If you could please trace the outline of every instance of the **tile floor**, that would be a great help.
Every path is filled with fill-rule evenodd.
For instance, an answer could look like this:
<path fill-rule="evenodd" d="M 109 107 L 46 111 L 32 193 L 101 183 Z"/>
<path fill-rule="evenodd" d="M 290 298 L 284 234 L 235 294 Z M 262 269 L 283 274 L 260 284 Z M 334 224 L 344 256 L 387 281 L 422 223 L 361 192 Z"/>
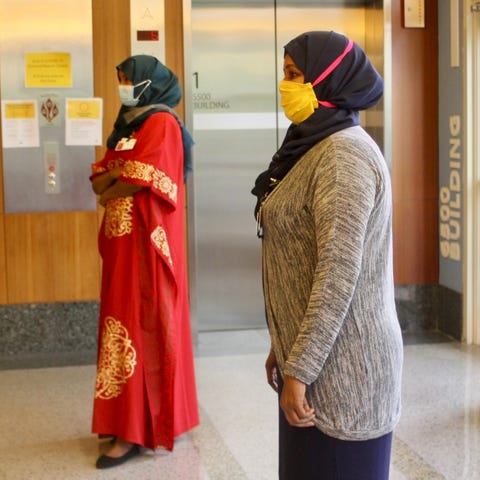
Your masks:
<path fill-rule="evenodd" d="M 75 479 L 198 480 L 276 480 L 276 397 L 264 380 L 263 364 L 268 345 L 268 336 L 265 330 L 200 333 L 196 356 L 196 367 L 202 426 L 178 439 L 173 453 L 147 453 L 120 467 L 105 471 L 96 470 L 93 463 L 103 447 L 89 431 L 95 369 L 93 365 L 35 368 L 5 369 L 0 371 L 0 480 L 71 480 Z M 468 347 L 461 344 L 432 337 L 416 337 L 414 341 L 406 340 L 404 374 L 403 417 L 395 433 L 391 474 L 391 480 L 419 479 L 480 480 L 480 347 Z"/>

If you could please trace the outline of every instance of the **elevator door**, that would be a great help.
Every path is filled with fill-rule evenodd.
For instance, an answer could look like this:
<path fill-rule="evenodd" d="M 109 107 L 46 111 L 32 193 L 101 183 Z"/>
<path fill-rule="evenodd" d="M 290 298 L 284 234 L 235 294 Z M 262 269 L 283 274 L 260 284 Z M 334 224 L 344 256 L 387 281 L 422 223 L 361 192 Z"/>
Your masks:
<path fill-rule="evenodd" d="M 195 296 L 197 326 L 199 331 L 265 327 L 261 277 L 261 242 L 256 236 L 256 228 L 253 212 L 255 198 L 250 192 L 257 175 L 266 168 L 283 137 L 289 123 L 278 108 L 277 87 L 283 64 L 283 45 L 294 36 L 309 30 L 335 30 L 347 34 L 363 46 L 365 39 L 365 8 L 322 7 L 312 6 L 316 2 L 263 0 L 256 2 L 194 0 L 192 4 L 192 48 L 191 53 L 193 129 L 195 142 L 194 199 L 196 263 Z"/>
<path fill-rule="evenodd" d="M 275 97 L 274 33 L 273 8 L 199 7 L 193 7 L 192 12 L 192 53 L 194 130 L 195 146 L 195 198 L 197 257 L 197 285 L 196 289 L 198 330 L 208 330 L 265 326 L 260 270 L 260 240 L 256 237 L 253 211 L 255 198 L 250 193 L 255 177 L 265 165 L 276 146 Z"/>

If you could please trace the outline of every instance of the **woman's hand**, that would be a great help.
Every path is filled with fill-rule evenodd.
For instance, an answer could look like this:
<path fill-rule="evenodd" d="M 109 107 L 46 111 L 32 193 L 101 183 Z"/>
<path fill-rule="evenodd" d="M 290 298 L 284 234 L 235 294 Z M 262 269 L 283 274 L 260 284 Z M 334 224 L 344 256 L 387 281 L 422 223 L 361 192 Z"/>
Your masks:
<path fill-rule="evenodd" d="M 122 167 L 118 166 L 102 174 L 95 176 L 92 180 L 92 189 L 97 195 L 101 195 L 117 181 L 120 176 L 122 172 Z"/>
<path fill-rule="evenodd" d="M 122 180 L 116 180 L 112 185 L 103 192 L 99 198 L 99 203 L 104 206 L 111 200 L 123 197 L 127 197 L 135 195 L 139 191 L 145 187 L 140 185 L 123 182 Z"/>
<path fill-rule="evenodd" d="M 270 351 L 269 355 L 267 358 L 265 365 L 268 384 L 270 385 L 275 392 L 278 392 L 277 373 L 277 363 L 275 355 L 273 351 Z"/>
<path fill-rule="evenodd" d="M 117 180 L 120 176 L 122 174 L 123 166 L 118 166 L 116 167 L 115 167 L 108 172 L 112 178 L 112 179 Z"/>
<path fill-rule="evenodd" d="M 286 375 L 284 379 L 284 383 L 280 400 L 280 405 L 289 424 L 295 427 L 311 427 L 315 425 L 313 421 L 315 413 L 314 409 L 310 407 L 305 396 L 306 390 L 306 385 L 296 378 Z"/>

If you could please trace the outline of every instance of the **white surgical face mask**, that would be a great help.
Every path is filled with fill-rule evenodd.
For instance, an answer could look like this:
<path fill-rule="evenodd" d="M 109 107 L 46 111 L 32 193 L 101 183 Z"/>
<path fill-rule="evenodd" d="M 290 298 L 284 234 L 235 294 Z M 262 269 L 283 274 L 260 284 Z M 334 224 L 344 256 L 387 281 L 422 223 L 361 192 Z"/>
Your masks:
<path fill-rule="evenodd" d="M 119 91 L 119 96 L 121 101 L 124 106 L 128 106 L 130 107 L 135 106 L 138 104 L 140 97 L 152 82 L 148 79 L 139 83 L 135 85 L 118 85 Z M 134 94 L 134 89 L 142 85 L 146 85 L 135 98 Z"/>

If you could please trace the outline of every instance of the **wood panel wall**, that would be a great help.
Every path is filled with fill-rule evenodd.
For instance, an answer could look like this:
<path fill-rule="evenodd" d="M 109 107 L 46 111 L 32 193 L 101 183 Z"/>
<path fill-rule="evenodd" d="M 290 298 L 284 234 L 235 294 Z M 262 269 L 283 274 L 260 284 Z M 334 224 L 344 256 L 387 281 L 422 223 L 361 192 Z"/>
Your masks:
<path fill-rule="evenodd" d="M 1 135 L 0 136 L 0 304 L 6 304 L 8 299 L 7 294 L 7 285 L 6 264 L 5 241 L 5 229 L 4 225 L 5 219 L 4 211 L 3 188 L 3 167 Z"/>
<path fill-rule="evenodd" d="M 393 0 L 392 5 L 392 16 L 393 114 L 392 167 L 394 209 L 394 259 L 396 284 L 433 284 L 438 282 L 438 88 L 438 63 L 437 59 L 438 43 L 437 0 L 425 0 L 426 29 L 404 29 L 402 12 L 403 0 Z"/>
<path fill-rule="evenodd" d="M 165 0 L 165 36 L 166 50 L 165 63 L 178 77 L 184 93 L 184 53 L 183 13 L 182 0 Z M 177 113 L 184 119 L 184 97 L 176 108 Z"/>

